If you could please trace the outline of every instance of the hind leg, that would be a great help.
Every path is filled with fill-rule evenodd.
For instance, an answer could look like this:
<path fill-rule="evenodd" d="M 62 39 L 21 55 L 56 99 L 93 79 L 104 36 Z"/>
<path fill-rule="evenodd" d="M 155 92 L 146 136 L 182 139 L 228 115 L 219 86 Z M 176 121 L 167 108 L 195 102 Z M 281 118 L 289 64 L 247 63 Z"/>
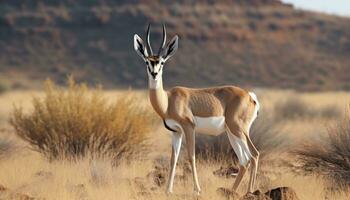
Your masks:
<path fill-rule="evenodd" d="M 255 146 L 254 145 L 248 135 L 247 137 L 246 135 L 247 141 L 248 146 L 251 151 L 252 156 L 251 163 L 251 171 L 249 185 L 249 191 L 252 192 L 254 191 L 254 188 L 256 180 L 258 166 L 259 158 L 259 153 Z"/>
<path fill-rule="evenodd" d="M 231 145 L 238 158 L 240 167 L 239 171 L 232 188 L 236 192 L 242 180 L 244 175 L 246 172 L 249 165 L 250 159 L 252 156 L 249 149 L 243 132 L 239 131 L 239 129 L 235 129 L 227 125 L 227 134 Z M 233 131 L 236 131 L 237 134 L 233 134 Z"/>

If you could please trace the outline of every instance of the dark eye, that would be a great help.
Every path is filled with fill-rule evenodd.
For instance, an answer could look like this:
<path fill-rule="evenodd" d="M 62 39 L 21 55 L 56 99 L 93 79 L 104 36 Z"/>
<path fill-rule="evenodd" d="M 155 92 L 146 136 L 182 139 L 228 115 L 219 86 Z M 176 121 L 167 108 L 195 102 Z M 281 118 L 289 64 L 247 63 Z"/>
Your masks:
<path fill-rule="evenodd" d="M 164 65 L 164 62 L 161 62 L 161 65 Z"/>
<path fill-rule="evenodd" d="M 149 62 L 147 61 L 145 61 L 146 65 L 149 65 Z"/>

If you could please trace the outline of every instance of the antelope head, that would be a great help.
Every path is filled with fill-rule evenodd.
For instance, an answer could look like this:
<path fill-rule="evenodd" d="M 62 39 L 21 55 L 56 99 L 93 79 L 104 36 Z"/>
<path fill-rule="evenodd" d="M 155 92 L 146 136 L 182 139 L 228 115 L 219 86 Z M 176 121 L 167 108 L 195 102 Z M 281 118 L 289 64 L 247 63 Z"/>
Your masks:
<path fill-rule="evenodd" d="M 163 26 L 163 37 L 161 45 L 157 53 L 158 54 L 154 54 L 150 43 L 150 29 L 151 27 L 149 23 L 147 30 L 147 37 L 146 35 L 147 44 L 145 45 L 142 39 L 136 34 L 134 36 L 134 48 L 137 53 L 144 61 L 146 65 L 149 80 L 153 80 L 156 81 L 160 79 L 162 77 L 163 67 L 165 63 L 170 57 L 174 55 L 178 47 L 178 37 L 177 35 L 172 38 L 170 42 L 166 45 L 166 29 L 164 23 Z"/>

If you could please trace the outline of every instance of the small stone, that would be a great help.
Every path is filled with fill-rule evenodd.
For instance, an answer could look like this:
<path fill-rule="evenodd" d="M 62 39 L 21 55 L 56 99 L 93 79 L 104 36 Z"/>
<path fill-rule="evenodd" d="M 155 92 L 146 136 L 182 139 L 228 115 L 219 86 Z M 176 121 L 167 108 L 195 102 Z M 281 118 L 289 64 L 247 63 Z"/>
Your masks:
<path fill-rule="evenodd" d="M 273 189 L 266 192 L 265 194 L 271 198 L 273 200 L 299 200 L 299 199 L 296 194 L 296 193 L 292 188 L 286 187 L 280 187 Z"/>
<path fill-rule="evenodd" d="M 262 193 L 258 190 L 253 193 L 250 193 L 250 192 L 245 195 L 239 199 L 242 200 L 270 200 L 272 199 L 268 196 Z"/>

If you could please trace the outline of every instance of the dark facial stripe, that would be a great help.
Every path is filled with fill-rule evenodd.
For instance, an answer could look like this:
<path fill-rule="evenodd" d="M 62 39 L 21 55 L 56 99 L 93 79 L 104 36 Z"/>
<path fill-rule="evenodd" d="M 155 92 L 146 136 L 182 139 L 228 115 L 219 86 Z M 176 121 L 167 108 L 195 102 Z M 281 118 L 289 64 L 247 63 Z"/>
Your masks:
<path fill-rule="evenodd" d="M 154 66 L 158 64 L 160 62 L 158 61 L 154 61 L 150 60 L 151 65 Z"/>

